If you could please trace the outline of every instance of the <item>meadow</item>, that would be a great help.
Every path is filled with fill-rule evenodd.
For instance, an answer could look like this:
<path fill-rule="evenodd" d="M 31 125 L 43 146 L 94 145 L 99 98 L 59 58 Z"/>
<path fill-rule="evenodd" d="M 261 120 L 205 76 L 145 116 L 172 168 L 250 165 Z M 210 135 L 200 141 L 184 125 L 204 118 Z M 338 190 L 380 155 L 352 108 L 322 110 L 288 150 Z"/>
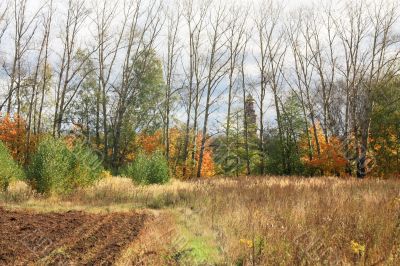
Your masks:
<path fill-rule="evenodd" d="M 251 0 L 245 1 L 217 0 L 0 0 L 0 265 L 353 265 L 400 265 L 400 0 Z"/>
<path fill-rule="evenodd" d="M 164 185 L 137 186 L 128 178 L 108 176 L 90 187 L 78 190 L 68 195 L 45 197 L 36 194 L 24 183 L 20 181 L 11 184 L 7 193 L 0 194 L 0 206 L 11 211 L 34 213 L 67 213 L 73 211 L 81 211 L 98 215 L 117 215 L 134 211 L 146 214 L 146 221 L 138 236 L 118 254 L 114 264 L 163 265 L 400 265 L 400 184 L 398 180 L 390 179 L 386 180 L 368 179 L 360 181 L 353 179 L 341 179 L 334 177 L 307 178 L 297 177 L 262 177 L 220 178 L 188 182 L 173 180 Z"/>

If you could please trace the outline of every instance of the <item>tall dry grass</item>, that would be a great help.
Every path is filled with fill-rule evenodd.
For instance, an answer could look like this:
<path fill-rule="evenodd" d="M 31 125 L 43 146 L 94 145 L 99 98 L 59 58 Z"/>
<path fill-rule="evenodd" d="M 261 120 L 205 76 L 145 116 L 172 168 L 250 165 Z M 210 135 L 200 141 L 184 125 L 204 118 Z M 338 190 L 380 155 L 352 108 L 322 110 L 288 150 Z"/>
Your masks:
<path fill-rule="evenodd" d="M 196 234 L 202 231 L 211 232 L 224 263 L 240 265 L 351 265 L 400 265 L 400 182 L 395 180 L 343 180 L 335 178 L 318 178 L 308 179 L 297 177 L 251 177 L 235 179 L 221 179 L 193 182 L 184 182 L 174 181 L 166 185 L 157 185 L 142 187 L 133 185 L 128 179 L 109 177 L 92 187 L 59 199 L 73 204 L 98 207 L 124 204 L 130 208 L 160 209 L 166 211 L 174 210 L 185 218 L 197 217 L 192 229 Z M 19 203 L 35 200 L 35 195 L 27 193 L 28 198 L 19 199 Z M 14 199 L 0 196 L 0 200 L 5 204 L 11 204 Z"/>

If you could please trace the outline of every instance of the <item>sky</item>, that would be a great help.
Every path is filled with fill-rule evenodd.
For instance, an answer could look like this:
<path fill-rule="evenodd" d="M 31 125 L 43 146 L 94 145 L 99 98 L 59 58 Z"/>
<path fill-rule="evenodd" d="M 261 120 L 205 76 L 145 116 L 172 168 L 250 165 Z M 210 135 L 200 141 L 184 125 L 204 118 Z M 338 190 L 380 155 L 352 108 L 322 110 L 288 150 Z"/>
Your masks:
<path fill-rule="evenodd" d="M 342 1 L 330 0 L 284 0 L 283 3 L 286 17 L 290 14 L 290 10 L 305 6 L 306 7 L 321 7 L 331 2 L 334 8 Z M 60 17 L 55 18 L 52 40 L 52 60 L 56 63 L 62 47 L 57 39 L 63 29 Z M 258 56 L 256 50 L 256 44 L 252 41 L 249 45 L 252 52 L 249 54 L 246 65 L 246 71 L 249 78 L 255 80 L 257 75 L 257 67 L 255 59 Z M 218 128 L 218 123 L 225 120 L 226 108 L 226 96 L 216 103 L 213 109 L 216 111 L 212 113 L 212 127 Z M 10 57 L 12 54 L 12 47 L 8 44 L 12 43 L 11 34 L 7 34 L 4 38 L 0 47 L 0 57 Z M 267 96 L 266 107 L 269 107 L 265 116 L 267 123 L 274 124 L 275 118 L 275 112 L 272 106 L 272 96 L 269 92 Z M 84 27 L 81 33 L 82 38 L 80 38 L 81 44 L 84 45 L 87 40 L 93 37 L 93 25 L 89 25 Z M 29 0 L 29 4 L 28 13 L 34 13 L 42 4 L 46 0 Z M 166 52 L 165 45 L 165 38 L 161 38 L 157 46 L 157 50 L 160 57 L 164 57 Z M 252 0 L 244 1 L 236 0 L 237 3 L 246 4 L 255 7 L 261 0 Z M 63 5 L 65 6 L 66 0 L 54 0 L 60 13 L 62 13 Z M 187 42 L 187 33 L 183 28 L 180 32 L 179 38 L 183 42 Z M 185 112 L 181 109 L 177 109 L 176 116 L 183 121 L 185 117 Z M 251 12 L 249 22 L 249 27 L 254 29 L 252 13 Z M 367 0 L 367 2 L 375 2 L 379 1 L 390 2 L 396 0 Z M 229 6 L 234 1 L 230 0 L 220 0 Z M 175 0 L 162 0 L 166 6 Z M 90 0 L 95 7 L 101 1 Z M 222 83 L 220 86 L 220 91 L 226 87 L 226 83 Z M 110 4 L 117 3 L 118 0 L 109 0 Z M 187 61 L 187 58 L 183 58 L 182 61 Z M 363 0 L 351 0 L 354 1 L 361 1 L 366 2 Z M 119 0 L 120 4 L 123 0 Z M 179 3 L 183 1 L 178 0 Z M 150 2 L 145 0 L 144 2 Z M 5 0 L 0 0 L 1 2 Z"/>

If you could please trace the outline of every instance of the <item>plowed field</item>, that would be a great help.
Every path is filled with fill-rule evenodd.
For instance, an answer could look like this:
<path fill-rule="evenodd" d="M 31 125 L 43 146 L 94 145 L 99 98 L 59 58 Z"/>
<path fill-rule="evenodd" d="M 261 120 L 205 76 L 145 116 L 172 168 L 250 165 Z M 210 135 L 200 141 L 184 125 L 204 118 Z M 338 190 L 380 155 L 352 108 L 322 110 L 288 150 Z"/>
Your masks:
<path fill-rule="evenodd" d="M 16 211 L 10 211 L 0 208 L 0 265 L 97 265 L 112 265 L 121 254 L 137 237 L 143 226 L 147 215 L 134 213 L 91 214 L 75 211 L 60 213 L 39 213 Z"/>

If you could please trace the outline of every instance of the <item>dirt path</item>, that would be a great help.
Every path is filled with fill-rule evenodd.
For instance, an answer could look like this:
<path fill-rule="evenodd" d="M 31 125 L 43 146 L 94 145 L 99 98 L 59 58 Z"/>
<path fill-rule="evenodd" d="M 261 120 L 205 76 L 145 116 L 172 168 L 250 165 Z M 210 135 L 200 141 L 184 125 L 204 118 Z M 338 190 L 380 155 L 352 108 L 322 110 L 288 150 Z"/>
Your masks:
<path fill-rule="evenodd" d="M 110 265 L 117 260 L 123 250 L 136 239 L 144 224 L 147 215 L 135 213 L 115 213 L 106 215 L 90 214 L 74 211 L 62 213 L 44 213 L 40 214 L 29 212 L 10 211 L 0 208 L 0 265 L 24 265 L 28 264 L 45 265 L 79 265 L 83 264 L 90 265 Z"/>

